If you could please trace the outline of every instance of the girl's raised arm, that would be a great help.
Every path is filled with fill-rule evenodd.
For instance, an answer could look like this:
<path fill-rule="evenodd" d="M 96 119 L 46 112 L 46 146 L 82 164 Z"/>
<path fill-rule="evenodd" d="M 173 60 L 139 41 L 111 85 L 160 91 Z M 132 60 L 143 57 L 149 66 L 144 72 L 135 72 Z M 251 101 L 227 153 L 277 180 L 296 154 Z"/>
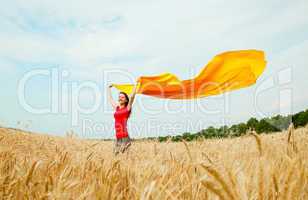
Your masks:
<path fill-rule="evenodd" d="M 133 90 L 130 96 L 129 103 L 127 106 L 127 109 L 130 110 L 134 101 L 137 89 L 137 87 L 138 81 L 134 86 Z"/>
<path fill-rule="evenodd" d="M 113 87 L 112 83 L 111 85 L 109 85 L 107 90 L 108 96 L 108 98 L 114 110 L 115 108 L 116 110 L 117 105 L 118 106 L 116 102 L 114 100 L 111 93 L 111 87 Z"/>

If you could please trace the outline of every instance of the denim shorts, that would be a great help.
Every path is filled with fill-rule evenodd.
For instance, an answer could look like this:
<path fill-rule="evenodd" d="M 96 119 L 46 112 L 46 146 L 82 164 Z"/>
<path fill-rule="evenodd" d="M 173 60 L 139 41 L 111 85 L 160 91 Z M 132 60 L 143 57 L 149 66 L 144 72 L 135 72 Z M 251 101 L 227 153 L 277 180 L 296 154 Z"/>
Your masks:
<path fill-rule="evenodd" d="M 131 144 L 131 139 L 129 137 L 125 137 L 125 138 L 116 139 L 114 146 L 114 153 L 117 154 L 121 152 L 122 153 L 124 153 L 128 148 Z"/>

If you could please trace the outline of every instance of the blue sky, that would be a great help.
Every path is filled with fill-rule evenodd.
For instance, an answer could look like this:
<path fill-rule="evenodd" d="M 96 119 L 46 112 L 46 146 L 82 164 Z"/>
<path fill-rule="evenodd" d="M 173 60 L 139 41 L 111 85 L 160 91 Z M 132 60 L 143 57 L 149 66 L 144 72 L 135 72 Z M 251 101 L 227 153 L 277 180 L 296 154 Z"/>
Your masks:
<path fill-rule="evenodd" d="M 66 131 L 72 130 L 82 137 L 98 137 L 109 138 L 113 137 L 113 117 L 111 109 L 106 101 L 105 84 L 130 82 L 142 75 L 154 75 L 165 72 L 171 72 L 183 79 L 191 78 L 215 55 L 224 51 L 242 49 L 259 49 L 265 51 L 268 64 L 265 72 L 254 86 L 223 95 L 196 100 L 170 101 L 138 95 L 134 107 L 133 114 L 129 123 L 131 137 L 141 137 L 183 133 L 188 130 L 194 132 L 211 125 L 215 126 L 226 125 L 247 121 L 251 117 L 260 118 L 277 114 L 293 113 L 308 108 L 308 93 L 305 93 L 308 85 L 307 73 L 308 61 L 308 2 L 303 0 L 293 1 L 264 0 L 254 1 L 236 0 L 229 2 L 219 0 L 213 1 L 140 1 L 40 1 L 30 0 L 26 2 L 13 0 L 0 7 L 0 71 L 2 75 L 0 125 L 5 126 L 22 128 L 34 131 L 58 135 L 64 135 Z M 61 93 L 59 103 L 64 106 L 58 112 L 39 114 L 31 113 L 21 104 L 18 89 L 21 80 L 26 74 L 38 70 L 68 72 L 61 80 Z M 28 81 L 25 90 L 26 102 L 37 108 L 49 108 L 52 102 L 50 81 L 48 76 L 35 76 Z M 95 103 L 95 95 L 100 97 L 100 104 L 94 111 L 88 114 L 79 113 L 77 123 L 71 123 L 76 109 L 72 107 L 72 87 L 86 83 L 95 83 L 100 93 L 85 89 L 81 91 L 78 98 L 82 106 L 89 108 Z M 102 75 L 108 71 L 108 78 Z M 114 91 L 115 99 L 118 92 Z"/>

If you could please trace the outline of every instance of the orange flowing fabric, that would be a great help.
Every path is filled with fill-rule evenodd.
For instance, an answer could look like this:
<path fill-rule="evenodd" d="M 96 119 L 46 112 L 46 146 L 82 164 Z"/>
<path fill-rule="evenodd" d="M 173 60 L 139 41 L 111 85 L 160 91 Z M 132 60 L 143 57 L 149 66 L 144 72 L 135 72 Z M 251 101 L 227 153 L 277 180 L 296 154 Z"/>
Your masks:
<path fill-rule="evenodd" d="M 220 54 L 214 57 L 201 71 L 197 76 L 192 79 L 184 80 L 180 80 L 174 75 L 170 73 L 166 73 L 156 76 L 142 76 L 138 79 L 137 88 L 137 93 L 161 98 L 176 99 L 188 99 L 199 98 L 208 96 L 221 94 L 225 92 L 246 87 L 254 84 L 265 68 L 266 64 L 264 53 L 263 51 L 255 50 L 240 50 L 238 51 L 231 51 Z M 134 86 L 133 84 L 112 84 L 119 90 L 130 94 Z"/>

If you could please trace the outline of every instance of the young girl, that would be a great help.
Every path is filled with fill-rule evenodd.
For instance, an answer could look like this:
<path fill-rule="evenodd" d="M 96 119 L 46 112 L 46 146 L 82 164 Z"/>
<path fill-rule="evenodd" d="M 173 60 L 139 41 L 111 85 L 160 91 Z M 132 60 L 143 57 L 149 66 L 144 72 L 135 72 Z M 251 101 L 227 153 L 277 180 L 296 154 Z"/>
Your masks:
<path fill-rule="evenodd" d="M 128 96 L 125 92 L 120 92 L 118 96 L 118 102 L 115 102 L 111 94 L 111 88 L 114 85 L 110 85 L 108 88 L 108 96 L 114 110 L 115 110 L 114 114 L 115 122 L 116 142 L 115 141 L 114 152 L 116 156 L 119 152 L 124 153 L 131 144 L 131 140 L 128 133 L 127 128 L 127 121 L 130 115 L 133 102 L 135 97 L 136 91 L 136 85 L 133 89 L 133 93 L 132 91 L 130 98 Z"/>

